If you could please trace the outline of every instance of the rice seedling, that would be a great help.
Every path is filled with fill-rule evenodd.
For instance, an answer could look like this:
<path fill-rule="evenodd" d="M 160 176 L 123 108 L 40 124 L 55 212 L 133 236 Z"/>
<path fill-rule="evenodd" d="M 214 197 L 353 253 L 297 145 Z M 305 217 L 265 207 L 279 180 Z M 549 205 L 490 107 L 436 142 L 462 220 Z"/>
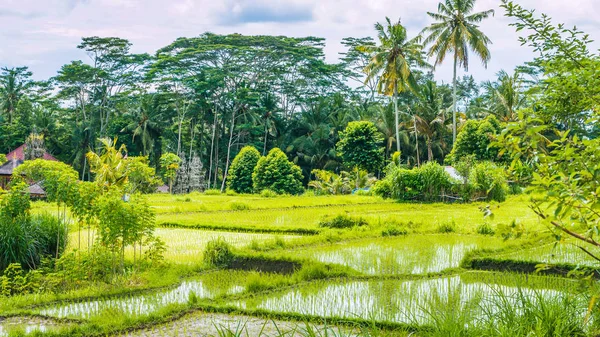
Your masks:
<path fill-rule="evenodd" d="M 362 273 L 373 275 L 422 274 L 438 272 L 451 268 L 458 268 L 466 253 L 475 249 L 493 246 L 499 248 L 507 244 L 500 238 L 465 235 L 416 235 L 386 238 L 377 240 L 369 239 L 347 242 L 343 242 L 325 246 L 302 249 L 283 254 L 290 257 L 312 259 L 325 263 L 338 264 L 350 267 Z"/>
<path fill-rule="evenodd" d="M 244 246 L 251 242 L 255 242 L 258 244 L 279 240 L 280 244 L 299 238 L 298 236 L 251 233 L 221 232 L 191 229 L 171 228 L 157 228 L 154 234 L 166 244 L 166 249 L 164 256 L 167 261 L 185 264 L 192 264 L 201 262 L 203 252 L 209 242 L 221 238 L 231 246 L 239 248 Z M 88 235 L 88 230 L 85 229 L 80 232 L 72 232 L 70 235 L 69 245 L 68 250 L 79 249 L 86 250 L 89 246 L 88 238 L 94 239 L 93 235 Z M 127 258 L 134 259 L 134 252 L 132 247 L 128 247 L 125 253 Z M 135 253 L 139 259 L 139 251 Z"/>
<path fill-rule="evenodd" d="M 201 299 L 209 299 L 229 294 L 235 294 L 243 292 L 244 288 L 240 282 L 244 277 L 244 272 L 226 271 L 208 273 L 197 280 L 184 281 L 177 288 L 155 292 L 98 299 L 52 306 L 41 309 L 38 313 L 45 316 L 61 318 L 78 318 L 89 319 L 93 317 L 125 315 L 129 317 L 137 317 L 147 315 L 169 306 L 186 304 L 192 299 L 196 302 Z"/>

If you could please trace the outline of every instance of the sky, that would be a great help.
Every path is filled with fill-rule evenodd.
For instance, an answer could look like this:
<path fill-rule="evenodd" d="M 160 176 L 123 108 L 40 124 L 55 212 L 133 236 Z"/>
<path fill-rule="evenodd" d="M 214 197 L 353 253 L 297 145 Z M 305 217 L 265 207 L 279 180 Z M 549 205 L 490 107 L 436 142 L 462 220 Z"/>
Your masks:
<path fill-rule="evenodd" d="M 45 79 L 55 75 L 60 66 L 74 60 L 87 60 L 87 55 L 76 47 L 84 36 L 113 36 L 129 39 L 133 44 L 132 51 L 152 53 L 180 37 L 192 37 L 207 31 L 220 34 L 237 33 L 249 35 L 317 36 L 326 38 L 326 57 L 328 62 L 336 62 L 344 49 L 340 42 L 345 37 L 375 37 L 374 23 L 384 21 L 387 15 L 394 21 L 399 18 L 407 28 L 410 36 L 414 36 L 432 22 L 425 12 L 436 11 L 439 0 L 208 0 L 0 0 L 0 67 L 28 66 L 33 72 L 36 79 Z M 495 16 L 481 23 L 480 28 L 494 42 L 490 47 L 492 58 L 486 70 L 476 58 L 471 59 L 469 73 L 478 81 L 491 80 L 499 70 L 510 70 L 535 56 L 528 47 L 521 47 L 514 28 L 508 26 L 511 21 L 500 7 L 500 0 L 477 0 L 475 11 L 495 9 Z M 548 14 L 557 22 L 574 25 L 600 40 L 600 0 L 517 0 L 519 4 Z M 452 62 L 448 62 L 436 68 L 435 78 L 448 83 L 452 77 Z"/>

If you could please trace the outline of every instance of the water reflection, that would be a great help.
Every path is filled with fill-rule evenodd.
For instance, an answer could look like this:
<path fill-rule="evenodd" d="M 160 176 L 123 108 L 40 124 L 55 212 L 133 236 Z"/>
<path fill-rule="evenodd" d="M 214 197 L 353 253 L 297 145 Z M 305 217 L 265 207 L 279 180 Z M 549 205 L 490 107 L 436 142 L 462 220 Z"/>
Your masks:
<path fill-rule="evenodd" d="M 477 276 L 457 275 L 444 278 L 413 280 L 353 281 L 346 282 L 342 281 L 320 282 L 257 299 L 239 300 L 235 304 L 246 309 L 262 309 L 277 312 L 295 313 L 328 317 L 359 318 L 371 320 L 423 324 L 431 323 L 429 312 L 438 308 L 446 309 L 451 306 L 459 310 L 466 310 L 470 303 L 483 304 L 492 304 L 491 298 L 500 294 L 516 301 L 515 295 L 521 292 L 535 303 L 537 295 L 548 296 L 557 296 L 564 294 L 553 286 L 554 279 L 548 279 L 548 287 L 535 290 L 531 288 L 522 288 L 514 284 L 505 285 L 498 283 L 494 284 L 490 279 L 477 281 Z"/>
<path fill-rule="evenodd" d="M 72 318 L 89 318 L 97 315 L 109 313 L 113 315 L 122 314 L 137 316 L 151 313 L 172 304 L 182 304 L 188 302 L 192 293 L 199 299 L 213 298 L 227 294 L 234 294 L 243 292 L 245 288 L 238 284 L 240 277 L 234 273 L 219 272 L 206 275 L 202 280 L 186 281 L 176 288 L 154 293 L 125 296 L 74 303 L 47 308 L 40 311 L 40 314 L 48 316 L 63 318 L 67 317 Z"/>
<path fill-rule="evenodd" d="M 321 248 L 297 251 L 293 255 L 314 259 L 324 263 L 331 263 L 345 265 L 365 274 L 374 275 L 419 274 L 439 272 L 449 268 L 455 268 L 459 266 L 466 253 L 475 249 L 498 244 L 501 239 L 477 236 L 443 235 L 411 235 L 406 237 L 386 239 L 374 243 L 372 240 L 337 244 Z"/>

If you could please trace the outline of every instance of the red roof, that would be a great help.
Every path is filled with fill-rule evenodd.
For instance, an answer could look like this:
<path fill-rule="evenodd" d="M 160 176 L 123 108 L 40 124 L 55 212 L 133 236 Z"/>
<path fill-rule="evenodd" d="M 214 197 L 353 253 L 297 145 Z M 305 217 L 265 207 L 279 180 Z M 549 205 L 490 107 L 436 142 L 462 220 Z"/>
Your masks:
<path fill-rule="evenodd" d="M 23 161 L 25 160 L 24 151 L 25 147 L 25 143 L 17 148 L 6 155 L 7 160 L 11 160 L 15 159 Z M 43 156 L 44 161 L 45 160 L 54 161 L 58 161 L 58 160 L 48 153 L 46 151 Z"/>

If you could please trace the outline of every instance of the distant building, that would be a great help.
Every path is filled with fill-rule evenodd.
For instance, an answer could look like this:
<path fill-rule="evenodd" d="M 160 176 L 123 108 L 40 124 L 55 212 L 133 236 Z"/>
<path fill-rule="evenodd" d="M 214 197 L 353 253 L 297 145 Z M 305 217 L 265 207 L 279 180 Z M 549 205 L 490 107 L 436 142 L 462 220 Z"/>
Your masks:
<path fill-rule="evenodd" d="M 17 148 L 6 155 L 8 161 L 4 164 L 0 166 L 0 188 L 6 189 L 12 177 L 13 172 L 15 168 L 21 165 L 25 160 L 25 149 L 26 145 L 24 144 Z M 41 159 L 52 161 L 59 161 L 54 157 L 46 152 L 45 152 Z M 39 190 L 35 188 L 35 192 L 39 192 Z"/>

